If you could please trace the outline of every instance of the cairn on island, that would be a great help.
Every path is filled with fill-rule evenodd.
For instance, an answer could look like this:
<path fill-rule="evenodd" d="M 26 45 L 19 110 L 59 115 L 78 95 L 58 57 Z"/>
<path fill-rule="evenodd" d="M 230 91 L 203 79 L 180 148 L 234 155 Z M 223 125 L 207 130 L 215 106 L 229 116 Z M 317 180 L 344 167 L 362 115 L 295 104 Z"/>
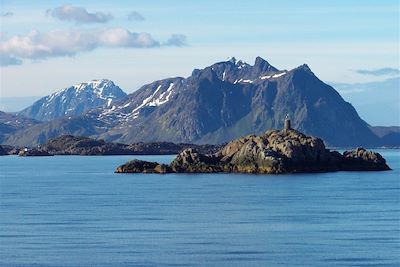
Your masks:
<path fill-rule="evenodd" d="M 290 130 L 291 130 L 291 123 L 290 118 L 288 113 L 285 118 L 284 125 L 284 131 L 286 132 Z"/>

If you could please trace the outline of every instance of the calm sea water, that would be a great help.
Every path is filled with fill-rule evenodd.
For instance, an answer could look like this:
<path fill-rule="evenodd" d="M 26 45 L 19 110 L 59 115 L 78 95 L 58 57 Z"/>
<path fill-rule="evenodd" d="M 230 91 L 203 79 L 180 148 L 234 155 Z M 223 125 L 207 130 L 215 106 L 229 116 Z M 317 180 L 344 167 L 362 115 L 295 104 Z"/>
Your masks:
<path fill-rule="evenodd" d="M 290 175 L 246 175 L 212 174 L 189 175 L 183 174 L 154 175 L 130 174 L 113 174 L 115 167 L 135 157 L 131 156 L 68 156 L 20 158 L 14 156 L 0 157 L 0 266 L 400 266 L 400 150 L 381 150 L 394 170 L 389 172 L 343 172 L 320 174 Z M 174 156 L 138 156 L 138 158 L 163 162 L 169 162 Z"/>

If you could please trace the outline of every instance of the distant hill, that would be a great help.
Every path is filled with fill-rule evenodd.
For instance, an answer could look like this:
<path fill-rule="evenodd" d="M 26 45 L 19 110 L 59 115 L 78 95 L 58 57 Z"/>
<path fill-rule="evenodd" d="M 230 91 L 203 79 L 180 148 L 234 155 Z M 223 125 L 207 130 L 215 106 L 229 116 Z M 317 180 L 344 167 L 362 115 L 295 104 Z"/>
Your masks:
<path fill-rule="evenodd" d="M 102 79 L 78 84 L 61 90 L 40 99 L 32 105 L 18 113 L 18 115 L 36 119 L 40 121 L 50 121 L 57 118 L 67 116 L 76 116 L 96 107 L 101 106 L 109 106 L 114 102 L 122 99 L 126 97 L 126 94 L 110 80 Z"/>
<path fill-rule="evenodd" d="M 372 127 L 371 125 L 370 129 L 380 138 L 380 146 L 393 147 L 400 147 L 400 126 L 376 126 Z"/>
<path fill-rule="evenodd" d="M 40 149 L 54 155 L 144 155 L 161 155 L 176 154 L 187 148 L 193 148 L 203 153 L 214 153 L 221 147 L 209 145 L 177 144 L 169 142 L 136 143 L 130 144 L 126 144 L 105 142 L 104 140 L 94 139 L 86 137 L 76 136 L 64 135 L 50 140 L 40 147 Z"/>
<path fill-rule="evenodd" d="M 378 137 L 372 132 L 367 123 L 360 118 L 352 105 L 344 101 L 336 90 L 318 79 L 306 64 L 290 70 L 279 70 L 260 57 L 256 57 L 254 66 L 233 58 L 227 61 L 219 62 L 200 70 L 196 68 L 188 78 L 177 77 L 161 80 L 145 85 L 130 95 L 123 101 L 93 109 L 79 116 L 56 119 L 45 124 L 20 131 L 6 141 L 11 144 L 30 144 L 43 143 L 50 139 L 64 134 L 83 135 L 124 143 L 162 141 L 192 143 L 223 143 L 250 133 L 259 134 L 273 128 L 282 129 L 284 119 L 287 114 L 291 117 L 293 128 L 308 134 L 322 138 L 331 146 L 371 146 L 378 143 Z M 48 114 L 45 105 L 43 111 Z"/>
<path fill-rule="evenodd" d="M 400 125 L 400 77 L 394 77 L 380 81 L 361 83 L 346 84 L 342 83 L 330 83 L 343 97 L 347 101 L 351 103 L 356 109 L 359 115 L 368 121 L 369 124 L 374 125 Z"/>
<path fill-rule="evenodd" d="M 3 143 L 6 138 L 10 135 L 14 134 L 16 131 L 31 127 L 31 126 L 39 124 L 40 122 L 36 120 L 23 117 L 1 111 L 0 112 L 0 143 Z"/>

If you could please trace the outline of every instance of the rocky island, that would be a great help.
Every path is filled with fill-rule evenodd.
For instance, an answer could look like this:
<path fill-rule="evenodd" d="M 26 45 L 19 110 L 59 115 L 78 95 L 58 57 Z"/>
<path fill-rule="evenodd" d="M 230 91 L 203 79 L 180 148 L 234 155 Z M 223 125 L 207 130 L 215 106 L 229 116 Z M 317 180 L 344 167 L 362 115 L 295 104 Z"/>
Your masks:
<path fill-rule="evenodd" d="M 192 148 L 184 150 L 168 165 L 137 160 L 130 161 L 116 169 L 115 173 L 217 173 L 221 172 L 228 173 L 248 173 L 271 174 L 317 172 L 350 171 L 376 171 L 391 170 L 384 158 L 378 153 L 368 151 L 363 148 L 357 148 L 350 151 L 346 151 L 342 154 L 336 151 L 331 151 L 326 148 L 322 139 L 306 135 L 290 127 L 290 120 L 286 119 L 284 130 L 271 130 L 262 135 L 250 135 L 231 141 L 214 154 L 203 154 Z"/>

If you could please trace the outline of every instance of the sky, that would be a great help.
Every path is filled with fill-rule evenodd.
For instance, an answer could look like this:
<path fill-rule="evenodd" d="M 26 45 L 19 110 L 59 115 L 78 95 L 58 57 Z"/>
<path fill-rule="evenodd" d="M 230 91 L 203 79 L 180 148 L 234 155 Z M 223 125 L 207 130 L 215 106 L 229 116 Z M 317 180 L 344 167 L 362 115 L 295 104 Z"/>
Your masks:
<path fill-rule="evenodd" d="M 256 56 L 261 56 L 279 69 L 292 69 L 306 62 L 320 79 L 327 82 L 355 84 L 377 82 L 399 76 L 400 54 L 399 50 L 400 14 L 400 1 L 381 0 L 377 1 L 340 0 L 334 1 L 305 0 L 301 1 L 241 1 L 227 0 L 213 1 L 176 0 L 130 1 L 16 1 L 0 0 L 1 5 L 0 18 L 0 97 L 11 97 L 43 96 L 74 84 L 100 78 L 110 78 L 125 91 L 131 93 L 146 83 L 173 76 L 189 76 L 194 68 L 202 68 L 233 56 L 252 64 Z"/>

